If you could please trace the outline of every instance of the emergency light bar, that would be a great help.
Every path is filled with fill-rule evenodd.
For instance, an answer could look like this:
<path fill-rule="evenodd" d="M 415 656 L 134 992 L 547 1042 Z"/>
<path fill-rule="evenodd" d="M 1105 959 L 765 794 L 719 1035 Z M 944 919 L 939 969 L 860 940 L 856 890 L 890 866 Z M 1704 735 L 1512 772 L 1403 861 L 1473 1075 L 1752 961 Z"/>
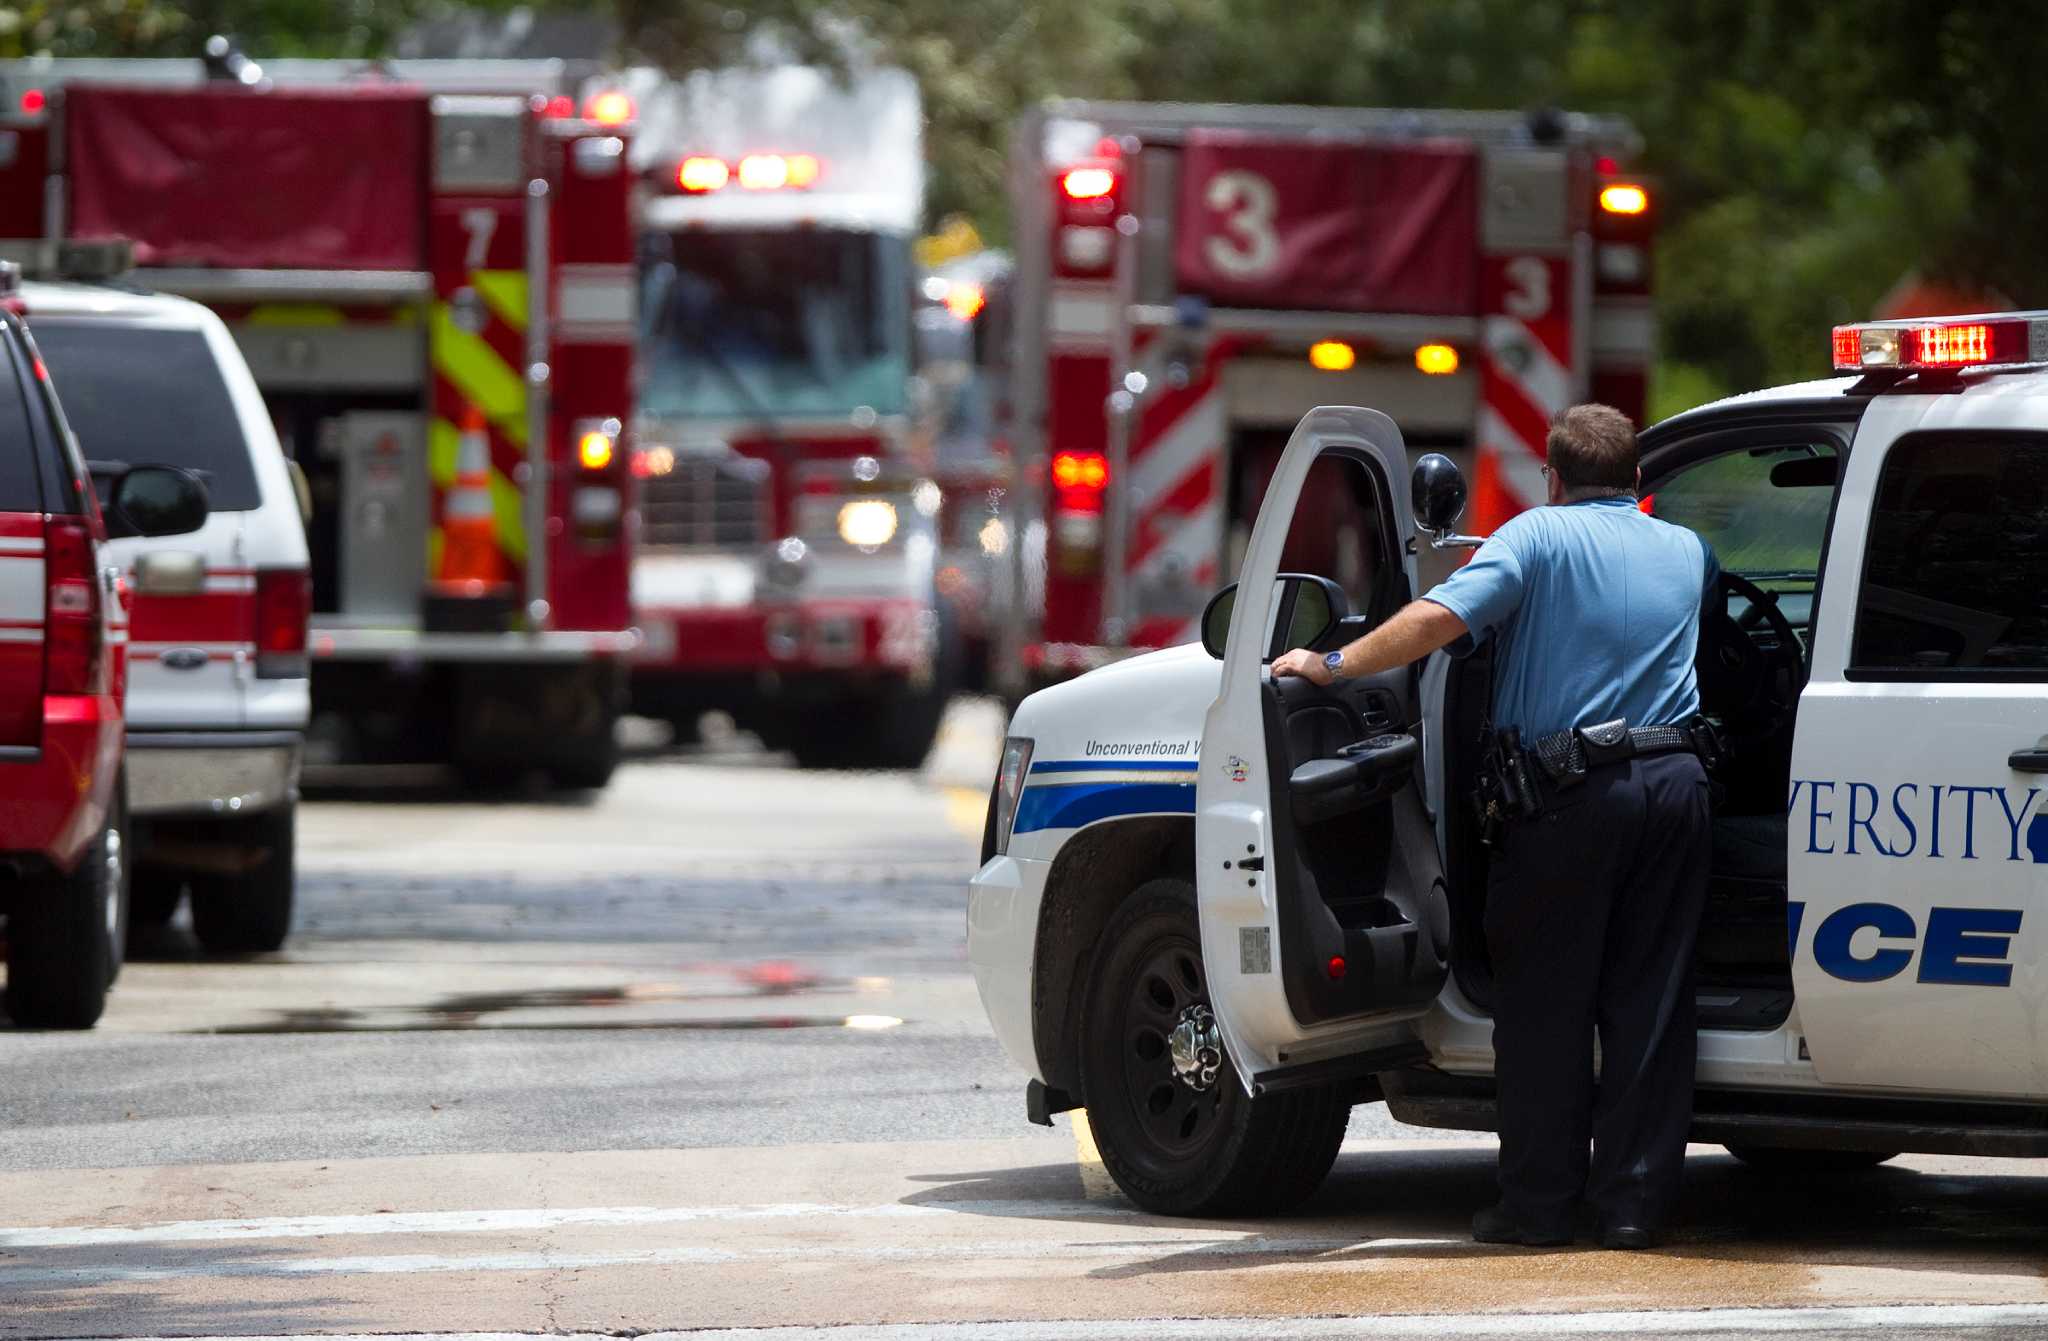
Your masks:
<path fill-rule="evenodd" d="M 746 154 L 735 165 L 711 156 L 689 156 L 679 164 L 673 179 L 678 189 L 688 194 L 708 194 L 735 183 L 742 189 L 750 191 L 803 190 L 815 185 L 822 172 L 822 163 L 816 156 L 808 154 L 780 155 L 782 154 Z"/>
<path fill-rule="evenodd" d="M 2048 312 L 2038 311 L 1863 323 L 1834 327 L 1832 337 L 1833 365 L 1837 371 L 1924 370 L 2048 362 Z"/>

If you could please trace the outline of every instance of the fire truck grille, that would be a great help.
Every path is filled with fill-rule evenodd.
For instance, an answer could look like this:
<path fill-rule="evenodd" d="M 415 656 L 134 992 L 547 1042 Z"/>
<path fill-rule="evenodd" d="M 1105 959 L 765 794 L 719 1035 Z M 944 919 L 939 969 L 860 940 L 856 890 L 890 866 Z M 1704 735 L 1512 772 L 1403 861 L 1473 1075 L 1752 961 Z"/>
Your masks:
<path fill-rule="evenodd" d="M 770 472 L 766 463 L 743 457 L 679 458 L 669 473 L 641 480 L 642 544 L 649 547 L 678 548 L 736 548 L 762 544 L 770 538 L 772 516 L 769 492 Z"/>

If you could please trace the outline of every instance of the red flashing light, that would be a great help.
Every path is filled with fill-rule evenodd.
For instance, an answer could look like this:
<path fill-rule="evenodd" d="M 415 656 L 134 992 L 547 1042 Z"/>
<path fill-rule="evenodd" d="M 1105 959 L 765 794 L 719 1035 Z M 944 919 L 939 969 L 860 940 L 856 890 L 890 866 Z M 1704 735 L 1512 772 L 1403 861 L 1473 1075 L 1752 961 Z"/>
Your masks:
<path fill-rule="evenodd" d="M 1596 161 L 1596 171 L 1603 175 L 1611 175 L 1616 173 L 1620 170 L 1618 160 L 1612 156 L 1602 155 Z"/>
<path fill-rule="evenodd" d="M 822 164 L 816 156 L 807 154 L 798 154 L 787 157 L 787 183 L 791 188 L 805 189 L 817 182 L 822 170 Z"/>
<path fill-rule="evenodd" d="M 552 119 L 566 119 L 574 117 L 576 110 L 575 100 L 568 95 L 562 94 L 551 97 L 543 107 L 542 116 Z"/>
<path fill-rule="evenodd" d="M 1599 204 L 1603 211 L 1612 214 L 1631 216 L 1643 215 L 1650 207 L 1650 198 L 1646 188 L 1634 183 L 1614 183 L 1603 187 L 1599 194 Z"/>
<path fill-rule="evenodd" d="M 1341 981 L 1345 978 L 1348 967 L 1345 960 L 1342 956 L 1333 956 L 1328 961 L 1327 970 L 1329 978 L 1334 981 Z"/>
<path fill-rule="evenodd" d="M 777 190 L 789 184 L 789 169 L 787 160 L 779 154 L 751 154 L 742 158 L 738 166 L 738 180 L 741 187 L 747 190 Z"/>
<path fill-rule="evenodd" d="M 35 115 L 44 111 L 47 105 L 47 97 L 43 90 L 36 88 L 31 88 L 22 93 L 19 104 L 21 112 L 26 115 Z"/>
<path fill-rule="evenodd" d="M 1061 190 L 1071 200 L 1098 200 L 1110 196 L 1116 188 L 1116 177 L 1114 172 L 1106 167 L 1093 166 L 1072 168 L 1061 177 Z"/>
<path fill-rule="evenodd" d="M 2031 312 L 2000 316 L 1877 322 L 1833 328 L 1831 340 L 1832 365 L 1839 371 L 1953 369 L 1976 366 L 2011 365 L 2048 362 L 2048 313 Z"/>
<path fill-rule="evenodd" d="M 1928 366 L 1953 366 L 1982 363 L 1990 359 L 1991 328 L 1983 323 L 1969 325 L 1924 327 L 1914 332 L 1915 361 Z"/>
<path fill-rule="evenodd" d="M 630 96 L 619 90 L 608 90 L 594 95 L 584 104 L 584 118 L 602 125 L 613 126 L 624 124 L 634 119 L 636 108 Z"/>
<path fill-rule="evenodd" d="M 725 187 L 732 176 L 728 165 L 721 159 L 702 156 L 693 156 L 684 160 L 677 169 L 676 180 L 678 187 L 685 192 L 695 194 L 708 193 Z"/>
<path fill-rule="evenodd" d="M 1106 487 L 1109 471 L 1106 457 L 1102 453 L 1086 452 L 1060 452 L 1053 457 L 1051 475 L 1054 485 L 1060 489 L 1099 492 Z"/>

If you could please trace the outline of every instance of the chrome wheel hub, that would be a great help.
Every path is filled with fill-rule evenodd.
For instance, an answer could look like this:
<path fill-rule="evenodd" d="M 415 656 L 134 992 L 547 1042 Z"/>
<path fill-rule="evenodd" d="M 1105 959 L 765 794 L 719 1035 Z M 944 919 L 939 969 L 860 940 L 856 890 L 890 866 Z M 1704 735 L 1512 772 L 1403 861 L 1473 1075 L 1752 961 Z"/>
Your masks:
<path fill-rule="evenodd" d="M 1216 1019 L 1208 1007 L 1200 1003 L 1186 1006 L 1169 1036 L 1169 1054 L 1176 1079 L 1197 1092 L 1206 1090 L 1215 1082 L 1223 1062 L 1222 1041 Z"/>

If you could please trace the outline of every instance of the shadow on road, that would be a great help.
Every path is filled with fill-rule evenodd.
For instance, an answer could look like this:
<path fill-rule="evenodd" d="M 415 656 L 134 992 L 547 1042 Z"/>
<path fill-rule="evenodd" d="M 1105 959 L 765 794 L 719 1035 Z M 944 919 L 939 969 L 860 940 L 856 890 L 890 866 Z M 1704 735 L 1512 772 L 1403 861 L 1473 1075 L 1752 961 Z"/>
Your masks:
<path fill-rule="evenodd" d="M 965 1214 L 1110 1226 L 1217 1231 L 1153 1258 L 1104 1264 L 1089 1273 L 1093 1279 L 1130 1279 L 1185 1272 L 1268 1271 L 1293 1265 L 1377 1265 L 1388 1269 L 1390 1289 L 1412 1268 L 1463 1290 L 1460 1262 L 1474 1262 L 1474 1299 L 1485 1303 L 1478 1276 L 1493 1282 L 1496 1294 L 1512 1278 L 1539 1293 L 1588 1273 L 1607 1273 L 1616 1292 L 1627 1293 L 1653 1276 L 1667 1303 L 1701 1302 L 1750 1288 L 1761 1298 L 1804 1288 L 1816 1266 L 1986 1277 L 2037 1280 L 2043 1273 L 2042 1243 L 2048 1242 L 2048 1179 L 2021 1162 L 1970 1161 L 1969 1172 L 1926 1172 L 1890 1166 L 1848 1174 L 1801 1177 L 1759 1173 L 1724 1155 L 1695 1155 L 1688 1160 L 1681 1206 L 1667 1243 L 1646 1254 L 1613 1254 L 1595 1248 L 1590 1223 L 1574 1248 L 1542 1249 L 1480 1245 L 1469 1240 L 1469 1217 L 1496 1197 L 1494 1151 L 1419 1147 L 1415 1150 L 1344 1154 L 1317 1195 L 1289 1214 L 1254 1219 L 1194 1220 L 1150 1216 L 1121 1198 L 1089 1200 L 1075 1165 L 1052 1165 L 922 1177 L 932 1188 L 903 1199 L 906 1203 Z M 1913 1288 L 1895 1283 L 1870 1298 L 1914 1298 Z M 1401 1305 L 1374 1295 L 1375 1311 Z M 1449 1307 L 1441 1296 L 1423 1307 Z"/>

